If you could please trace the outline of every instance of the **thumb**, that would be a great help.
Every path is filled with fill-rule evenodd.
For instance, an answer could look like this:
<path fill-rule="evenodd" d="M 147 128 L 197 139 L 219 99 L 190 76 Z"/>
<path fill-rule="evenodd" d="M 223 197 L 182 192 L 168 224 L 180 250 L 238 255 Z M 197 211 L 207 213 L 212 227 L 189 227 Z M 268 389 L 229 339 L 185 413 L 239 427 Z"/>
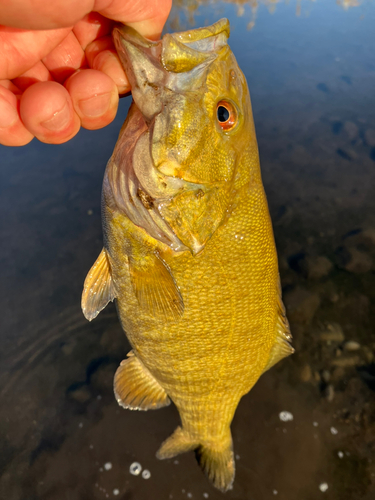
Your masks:
<path fill-rule="evenodd" d="M 172 0 L 133 0 L 129 1 L 119 0 L 112 0 L 109 5 L 102 8 L 100 4 L 108 3 L 108 0 L 96 0 L 95 10 L 105 17 L 117 21 L 121 22 L 130 26 L 137 30 L 143 36 L 150 39 L 158 39 L 160 36 L 171 9 L 172 4 Z"/>

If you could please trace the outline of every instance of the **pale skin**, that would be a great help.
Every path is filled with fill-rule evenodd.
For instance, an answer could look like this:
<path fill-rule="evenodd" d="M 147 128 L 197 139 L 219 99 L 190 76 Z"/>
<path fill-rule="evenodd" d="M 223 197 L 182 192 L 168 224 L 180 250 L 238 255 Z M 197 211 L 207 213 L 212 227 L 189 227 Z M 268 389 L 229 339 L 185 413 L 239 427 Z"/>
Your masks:
<path fill-rule="evenodd" d="M 76 135 L 81 127 L 92 130 L 104 127 L 114 119 L 117 111 L 119 96 L 130 91 L 129 83 L 118 58 L 111 37 L 111 33 L 114 22 L 119 21 L 135 28 L 144 36 L 151 39 L 159 38 L 171 8 L 171 0 L 14 0 L 0 0 L 0 144 L 11 146 L 21 146 L 27 144 L 35 137 L 44 143 L 57 144 L 67 142 Z"/>

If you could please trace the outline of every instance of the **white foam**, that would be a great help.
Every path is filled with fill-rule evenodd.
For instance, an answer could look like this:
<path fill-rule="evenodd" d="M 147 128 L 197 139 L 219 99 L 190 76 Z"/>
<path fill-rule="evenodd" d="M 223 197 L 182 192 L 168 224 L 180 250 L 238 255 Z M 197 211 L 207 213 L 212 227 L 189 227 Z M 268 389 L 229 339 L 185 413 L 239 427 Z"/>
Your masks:
<path fill-rule="evenodd" d="M 129 471 L 131 474 L 136 476 L 140 474 L 142 470 L 142 468 L 141 464 L 137 462 L 134 462 L 130 465 L 129 470 Z"/>
<path fill-rule="evenodd" d="M 279 417 L 281 421 L 285 422 L 289 421 L 293 421 L 293 417 L 294 418 L 292 413 L 288 411 L 283 411 L 279 413 Z"/>

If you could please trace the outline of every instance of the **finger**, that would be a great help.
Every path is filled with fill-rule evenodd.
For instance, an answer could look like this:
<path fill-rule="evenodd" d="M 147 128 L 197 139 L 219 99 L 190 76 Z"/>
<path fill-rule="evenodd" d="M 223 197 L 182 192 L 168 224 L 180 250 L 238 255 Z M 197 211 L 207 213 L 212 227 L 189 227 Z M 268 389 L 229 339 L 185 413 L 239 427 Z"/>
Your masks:
<path fill-rule="evenodd" d="M 66 28 L 57 30 L 43 31 L 28 31 L 0 26 L 0 79 L 13 79 L 26 72 L 50 52 L 68 35 L 71 30 Z"/>
<path fill-rule="evenodd" d="M 62 83 L 78 69 L 84 65 L 85 59 L 85 55 L 81 46 L 73 32 L 70 32 L 67 37 L 58 44 L 42 61 L 43 63 L 53 76 L 56 81 Z"/>
<path fill-rule="evenodd" d="M 1 84 L 0 85 L 0 144 L 8 146 L 21 146 L 27 144 L 32 140 L 33 136 L 24 126 L 21 121 L 18 110 L 19 104 L 16 96 L 11 91 Z"/>
<path fill-rule="evenodd" d="M 21 118 L 27 129 L 41 141 L 46 143 L 57 144 L 64 143 L 76 135 L 80 127 L 80 119 L 74 111 L 72 102 L 68 92 L 64 87 L 56 82 L 41 82 L 33 85 L 26 89 L 21 98 L 20 111 Z"/>
<path fill-rule="evenodd" d="M 0 80 L 0 86 L 2 86 L 6 89 L 10 90 L 14 95 L 21 95 L 22 93 L 22 92 L 12 81 L 8 80 Z"/>
<path fill-rule="evenodd" d="M 158 0 L 136 1 L 112 0 L 107 6 L 101 9 L 99 6 L 94 9 L 104 16 L 114 20 L 119 21 L 131 26 L 145 37 L 154 40 L 159 38 L 172 6 L 172 0 Z"/>
<path fill-rule="evenodd" d="M 40 60 L 34 67 L 29 70 L 13 80 L 13 82 L 17 87 L 23 91 L 30 86 L 35 83 L 42 81 L 52 81 L 52 76 L 48 70 Z"/>
<path fill-rule="evenodd" d="M 85 52 L 88 63 L 91 68 L 103 72 L 113 80 L 117 86 L 119 94 L 130 91 L 130 85 L 118 57 L 111 37 L 104 37 L 91 43 L 87 48 Z"/>
<path fill-rule="evenodd" d="M 118 105 L 118 90 L 113 80 L 103 73 L 92 69 L 83 69 L 70 77 L 65 84 L 65 86 L 71 96 L 74 108 L 81 121 L 81 123 L 84 128 L 92 130 L 101 128 L 109 124 L 115 118 Z"/>
<path fill-rule="evenodd" d="M 81 18 L 94 9 L 95 0 L 55 0 L 47 2 L 42 0 L 11 0 L 0 0 L 0 23 L 9 26 L 36 30 L 45 29 L 52 29 L 74 25 Z"/>
<path fill-rule="evenodd" d="M 110 34 L 112 29 L 113 22 L 99 14 L 95 12 L 91 12 L 91 13 L 85 16 L 84 18 L 74 25 L 73 31 L 75 35 L 83 50 L 94 40 Z"/>
<path fill-rule="evenodd" d="M 0 0 L 0 24 L 27 29 L 39 30 L 73 26 L 86 15 L 92 11 L 98 12 L 107 18 L 126 23 L 144 23 L 138 26 L 141 34 L 147 37 L 154 37 L 159 35 L 169 14 L 171 6 L 171 0 L 149 0 L 145 1 L 125 0 L 55 0 L 48 2 L 41 0 L 18 0 Z"/>

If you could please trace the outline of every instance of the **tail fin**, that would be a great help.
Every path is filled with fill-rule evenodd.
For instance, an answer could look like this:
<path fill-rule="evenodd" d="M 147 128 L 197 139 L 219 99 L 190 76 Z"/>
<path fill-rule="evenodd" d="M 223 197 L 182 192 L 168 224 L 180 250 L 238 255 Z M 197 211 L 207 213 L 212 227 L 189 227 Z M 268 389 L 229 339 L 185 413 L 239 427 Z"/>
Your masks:
<path fill-rule="evenodd" d="M 223 492 L 232 489 L 235 473 L 235 463 L 232 445 L 232 441 L 230 438 L 230 445 L 225 447 L 200 445 L 196 451 L 196 456 L 199 464 L 206 475 L 216 488 Z"/>
<path fill-rule="evenodd" d="M 157 454 L 157 458 L 162 459 L 171 458 L 181 453 L 187 452 L 195 449 L 197 460 L 203 471 L 216 488 L 224 492 L 231 489 L 233 484 L 235 473 L 235 466 L 231 435 L 229 430 L 229 435 L 224 444 L 220 441 L 215 443 L 205 444 L 201 444 L 194 441 L 186 431 L 179 426 L 174 433 L 162 444 Z"/>

